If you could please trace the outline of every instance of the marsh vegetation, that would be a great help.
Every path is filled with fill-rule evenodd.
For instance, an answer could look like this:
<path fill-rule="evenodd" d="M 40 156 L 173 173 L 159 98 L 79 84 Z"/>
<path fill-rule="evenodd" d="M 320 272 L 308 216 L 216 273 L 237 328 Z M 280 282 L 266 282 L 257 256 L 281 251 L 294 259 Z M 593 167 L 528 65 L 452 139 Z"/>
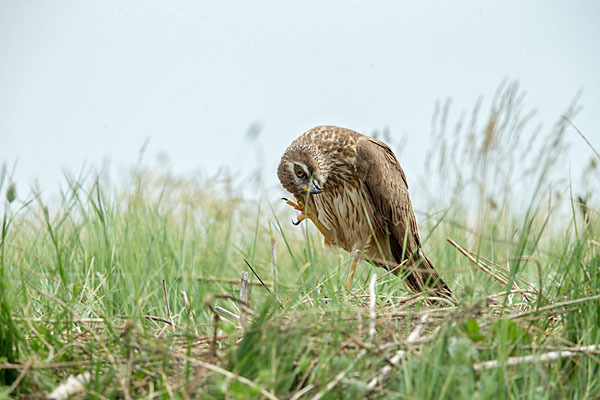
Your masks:
<path fill-rule="evenodd" d="M 209 181 L 136 167 L 123 185 L 97 175 L 65 176 L 60 200 L 49 203 L 36 194 L 15 194 L 8 167 L 0 175 L 0 192 L 4 202 L 0 247 L 0 397 L 44 398 L 69 377 L 79 375 L 85 387 L 72 398 L 418 398 L 422 399 L 493 398 L 597 398 L 600 394 L 600 218 L 593 190 L 600 183 L 595 152 L 583 155 L 591 161 L 581 180 L 587 184 L 575 192 L 563 165 L 566 150 L 564 137 L 578 109 L 571 105 L 550 128 L 532 126 L 518 87 L 509 83 L 500 88 L 487 112 L 481 106 L 455 126 L 448 126 L 449 108 L 440 103 L 432 122 L 434 143 L 423 168 L 436 185 L 408 180 L 427 202 L 415 205 L 426 250 L 461 303 L 427 306 L 424 295 L 409 295 L 401 279 L 361 262 L 350 291 L 344 287 L 351 255 L 326 247 L 314 226 L 295 227 L 289 223 L 292 215 L 277 198 L 246 200 L 235 179 L 219 176 Z M 243 272 L 249 273 L 249 286 L 241 302 L 239 282 Z"/>

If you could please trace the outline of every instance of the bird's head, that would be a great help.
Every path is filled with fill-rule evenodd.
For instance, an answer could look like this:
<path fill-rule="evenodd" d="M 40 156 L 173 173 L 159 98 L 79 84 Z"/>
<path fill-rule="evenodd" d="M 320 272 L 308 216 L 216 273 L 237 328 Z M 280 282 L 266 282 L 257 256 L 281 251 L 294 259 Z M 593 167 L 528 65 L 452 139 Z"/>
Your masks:
<path fill-rule="evenodd" d="M 278 168 L 278 176 L 281 183 L 284 188 L 291 193 L 299 195 L 301 198 L 305 198 L 307 194 L 316 195 L 321 193 L 325 178 L 322 172 L 317 159 L 316 154 L 309 149 L 301 147 L 292 147 L 287 149 L 282 158 Z"/>

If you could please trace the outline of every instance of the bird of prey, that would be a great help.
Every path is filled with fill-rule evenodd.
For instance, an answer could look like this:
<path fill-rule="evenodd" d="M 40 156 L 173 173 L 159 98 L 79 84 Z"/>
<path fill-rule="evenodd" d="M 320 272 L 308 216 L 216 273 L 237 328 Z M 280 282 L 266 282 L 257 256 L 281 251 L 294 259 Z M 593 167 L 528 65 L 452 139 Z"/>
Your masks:
<path fill-rule="evenodd" d="M 452 293 L 423 251 L 409 195 L 406 177 L 396 157 L 387 144 L 349 129 L 333 126 L 319 126 L 309 130 L 293 141 L 285 151 L 278 167 L 278 177 L 283 187 L 295 197 L 296 202 L 285 199 L 289 205 L 300 211 L 296 224 L 307 218 L 311 220 L 323 235 L 327 244 L 339 246 L 354 255 L 347 282 L 350 290 L 358 258 L 364 258 L 376 265 L 403 276 L 408 287 L 414 292 L 430 291 L 431 295 L 454 300 Z"/>

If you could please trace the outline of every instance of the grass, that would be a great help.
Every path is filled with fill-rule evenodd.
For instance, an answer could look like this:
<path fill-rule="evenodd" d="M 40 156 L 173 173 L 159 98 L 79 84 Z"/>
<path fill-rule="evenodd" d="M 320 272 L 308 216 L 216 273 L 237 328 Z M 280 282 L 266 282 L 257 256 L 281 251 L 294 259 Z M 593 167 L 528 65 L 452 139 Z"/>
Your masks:
<path fill-rule="evenodd" d="M 442 171 L 435 175 L 452 174 L 452 165 L 463 165 L 462 175 L 457 181 L 449 208 L 420 215 L 420 227 L 428 255 L 444 276 L 461 303 L 455 307 L 427 306 L 422 296 L 408 294 L 401 280 L 363 262 L 359 265 L 352 290 L 344 289 L 351 256 L 341 251 L 324 247 L 316 229 L 291 226 L 289 211 L 277 204 L 244 200 L 229 182 L 207 182 L 136 169 L 125 186 L 117 187 L 103 178 L 66 177 L 60 201 L 46 205 L 38 195 L 25 200 L 16 198 L 6 167 L 0 175 L 0 193 L 6 197 L 0 246 L 0 397 L 44 398 L 71 375 L 90 373 L 84 389 L 72 398 L 418 398 L 422 399 L 491 398 L 599 398 L 600 348 L 589 348 L 600 343 L 600 226 L 598 212 L 588 205 L 584 222 L 576 196 L 563 188 L 557 198 L 551 170 L 563 152 L 559 139 L 567 125 L 558 125 L 539 141 L 548 148 L 528 174 L 501 178 L 527 183 L 529 190 L 497 193 L 493 173 L 504 168 L 505 135 L 518 135 L 508 122 L 495 129 L 489 117 L 481 130 L 476 123 L 470 129 L 481 133 L 481 145 L 459 163 L 450 160 L 458 153 L 435 154 L 429 159 Z M 493 111 L 495 121 L 511 121 L 515 106 L 505 98 Z M 248 308 L 239 301 L 241 272 L 250 273 Z M 463 136 L 442 137 L 448 148 L 472 134 L 467 130 Z M 261 285 L 246 264 L 246 260 L 266 284 Z M 449 244 L 450 237 L 473 261 Z M 235 318 L 249 313 L 244 324 Z M 172 317 L 167 311 L 163 281 Z M 189 310 L 180 292 L 187 294 Z"/>

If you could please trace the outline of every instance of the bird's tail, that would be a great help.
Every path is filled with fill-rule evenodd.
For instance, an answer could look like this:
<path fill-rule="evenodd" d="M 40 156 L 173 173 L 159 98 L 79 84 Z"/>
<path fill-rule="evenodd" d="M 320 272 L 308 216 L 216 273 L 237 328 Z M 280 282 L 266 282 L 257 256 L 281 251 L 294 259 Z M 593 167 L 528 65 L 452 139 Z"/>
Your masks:
<path fill-rule="evenodd" d="M 449 287 L 441 277 L 429 259 L 425 255 L 420 248 L 410 259 L 403 270 L 397 272 L 405 277 L 405 282 L 410 289 L 417 294 L 425 291 L 429 291 L 431 296 L 445 298 L 457 304 L 457 301 Z"/>

